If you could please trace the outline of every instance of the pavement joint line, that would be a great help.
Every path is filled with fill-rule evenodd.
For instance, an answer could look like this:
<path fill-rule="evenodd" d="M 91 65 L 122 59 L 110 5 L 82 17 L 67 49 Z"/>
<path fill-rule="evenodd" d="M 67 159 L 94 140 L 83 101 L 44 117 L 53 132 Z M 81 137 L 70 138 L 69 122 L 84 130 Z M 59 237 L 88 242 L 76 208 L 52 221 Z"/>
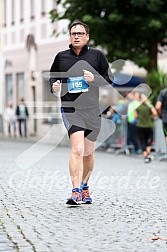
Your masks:
<path fill-rule="evenodd" d="M 20 227 L 20 226 L 16 224 L 14 220 L 9 213 L 7 206 L 3 203 L 3 200 L 2 203 L 4 207 L 5 211 L 3 211 L 4 215 L 6 211 L 6 216 L 10 222 L 10 223 L 14 224 L 13 225 L 16 229 L 15 228 L 16 233 L 17 233 L 21 234 L 24 240 L 32 247 L 33 251 L 33 252 L 37 252 L 35 248 L 35 247 L 31 241 L 27 238 L 26 237 L 24 233 Z M 18 251 L 20 251 L 19 249 L 19 245 L 18 243 L 14 241 L 14 237 L 12 237 L 11 233 L 10 235 L 10 230 L 8 230 L 7 224 L 6 227 L 4 223 L 3 223 L 2 214 L 0 217 L 1 222 L 3 226 L 3 229 L 8 237 L 8 238 L 13 244 L 14 248 Z"/>

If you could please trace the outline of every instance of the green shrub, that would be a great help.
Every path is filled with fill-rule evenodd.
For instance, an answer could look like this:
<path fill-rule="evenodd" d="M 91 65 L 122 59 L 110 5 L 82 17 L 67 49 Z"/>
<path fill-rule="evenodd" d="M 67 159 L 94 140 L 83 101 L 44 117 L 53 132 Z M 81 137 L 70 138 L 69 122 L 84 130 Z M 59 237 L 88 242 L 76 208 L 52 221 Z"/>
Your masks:
<path fill-rule="evenodd" d="M 148 72 L 147 79 L 147 83 L 150 87 L 152 89 L 152 93 L 150 97 L 151 100 L 154 105 L 155 105 L 157 98 L 158 95 L 160 91 L 161 90 L 166 87 L 167 87 L 167 75 L 162 71 L 161 71 L 154 70 L 149 73 Z"/>

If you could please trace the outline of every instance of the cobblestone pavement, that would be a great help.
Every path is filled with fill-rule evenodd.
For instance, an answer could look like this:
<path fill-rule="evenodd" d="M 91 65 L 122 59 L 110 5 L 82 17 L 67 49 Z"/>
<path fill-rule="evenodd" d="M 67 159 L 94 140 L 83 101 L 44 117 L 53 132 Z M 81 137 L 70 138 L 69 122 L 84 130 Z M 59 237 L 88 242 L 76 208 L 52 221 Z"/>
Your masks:
<path fill-rule="evenodd" d="M 7 237 L 7 235 L 3 229 L 2 225 L 0 223 L 0 251 L 9 251 L 7 252 L 13 251 L 13 244 L 10 240 L 10 237 Z"/>
<path fill-rule="evenodd" d="M 96 252 L 100 251 L 119 252 L 152 252 L 156 251 L 163 252 L 167 251 L 167 225 L 166 221 L 167 211 L 166 188 L 167 190 L 167 167 L 166 162 L 160 162 L 155 160 L 148 164 L 144 164 L 141 156 L 131 157 L 124 155 L 114 155 L 97 151 L 96 156 L 95 169 L 90 183 L 94 204 L 90 205 L 85 205 L 75 208 L 70 208 L 65 205 L 66 198 L 70 195 L 71 185 L 69 181 L 68 166 L 69 148 L 60 147 L 53 150 L 32 166 L 28 168 L 24 167 L 24 162 L 21 166 L 17 161 L 20 154 L 32 145 L 31 143 L 24 143 L 5 141 L 0 141 L 0 193 L 1 197 L 0 206 L 0 251 L 39 252 L 84 252 L 91 251 Z M 31 155 L 27 158 L 31 159 Z"/>

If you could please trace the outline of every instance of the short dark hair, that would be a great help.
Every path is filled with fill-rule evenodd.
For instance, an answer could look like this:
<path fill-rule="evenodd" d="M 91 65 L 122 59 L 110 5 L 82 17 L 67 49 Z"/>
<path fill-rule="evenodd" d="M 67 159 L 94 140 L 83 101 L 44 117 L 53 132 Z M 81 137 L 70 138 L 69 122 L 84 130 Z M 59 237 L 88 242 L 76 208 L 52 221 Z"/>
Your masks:
<path fill-rule="evenodd" d="M 84 27 L 87 34 L 89 34 L 89 29 L 88 25 L 77 19 L 75 20 L 70 24 L 69 29 L 71 32 L 71 28 L 77 25 L 80 25 Z"/>
<path fill-rule="evenodd" d="M 23 102 L 25 101 L 23 96 L 22 98 L 21 96 L 20 101 Z"/>

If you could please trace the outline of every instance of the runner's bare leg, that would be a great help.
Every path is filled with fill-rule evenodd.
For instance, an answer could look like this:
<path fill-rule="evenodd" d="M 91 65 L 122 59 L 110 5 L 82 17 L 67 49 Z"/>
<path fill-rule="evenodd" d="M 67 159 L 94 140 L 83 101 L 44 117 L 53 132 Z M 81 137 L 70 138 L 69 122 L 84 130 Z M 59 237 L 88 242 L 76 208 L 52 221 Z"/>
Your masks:
<path fill-rule="evenodd" d="M 94 156 L 95 142 L 90 141 L 89 139 L 85 138 L 84 141 L 84 148 L 83 165 L 83 171 L 82 182 L 84 183 L 88 183 L 88 181 L 92 173 L 94 166 Z"/>
<path fill-rule="evenodd" d="M 73 188 L 80 188 L 80 185 L 82 181 L 83 166 L 83 162 L 84 144 L 84 131 L 79 131 L 70 135 L 70 140 L 72 147 L 69 162 L 69 169 L 72 182 Z"/>

